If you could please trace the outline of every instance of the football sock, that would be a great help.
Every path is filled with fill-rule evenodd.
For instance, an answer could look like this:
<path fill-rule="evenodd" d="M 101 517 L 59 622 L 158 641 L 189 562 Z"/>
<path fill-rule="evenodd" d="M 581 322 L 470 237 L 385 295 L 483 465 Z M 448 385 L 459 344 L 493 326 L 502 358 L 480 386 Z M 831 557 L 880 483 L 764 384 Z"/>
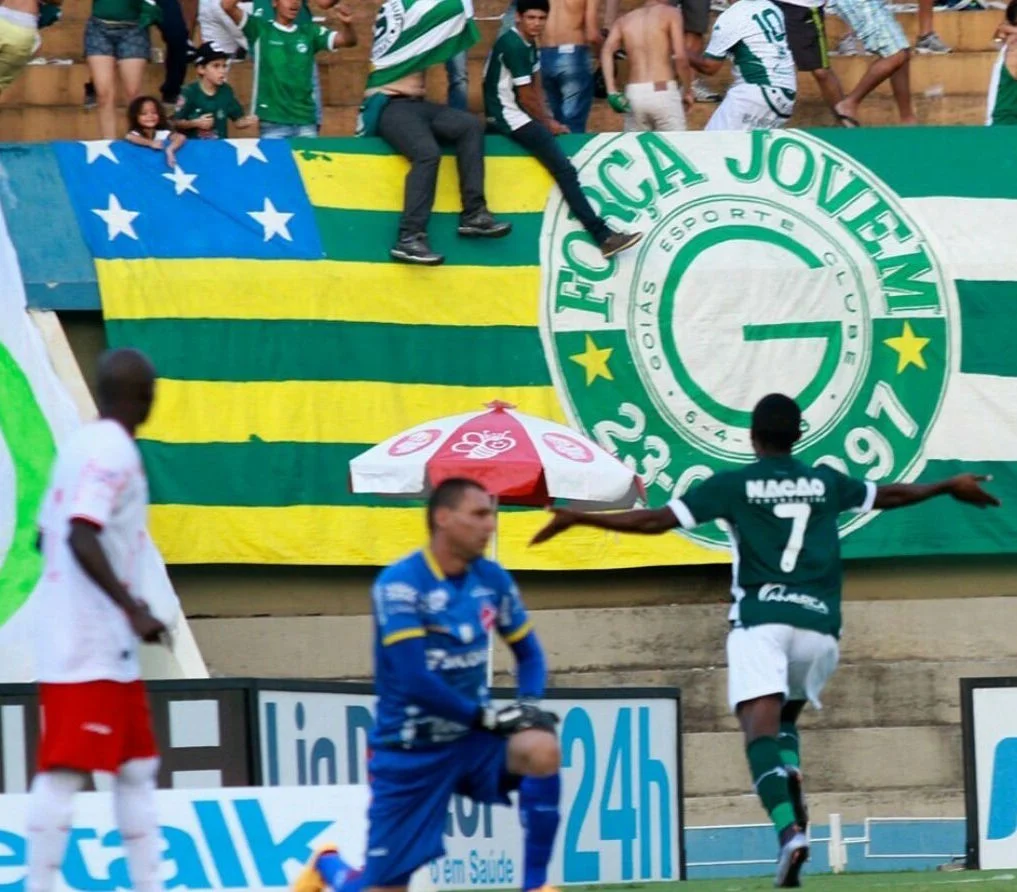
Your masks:
<path fill-rule="evenodd" d="M 319 855 L 315 865 L 319 875 L 323 881 L 328 887 L 336 892 L 358 892 L 363 886 L 363 871 L 353 869 L 342 859 L 335 849 L 324 851 Z"/>
<path fill-rule="evenodd" d="M 155 794 L 159 760 L 153 757 L 126 761 L 117 773 L 113 793 L 115 817 L 120 830 L 132 886 L 135 892 L 162 892 L 163 884 L 159 876 L 162 859 L 162 837 L 158 821 Z"/>
<path fill-rule="evenodd" d="M 542 778 L 528 777 L 521 781 L 519 798 L 520 818 L 524 832 L 524 868 L 523 887 L 524 892 L 546 886 L 548 868 L 560 819 L 559 806 L 561 787 L 560 773 L 551 776 Z"/>
<path fill-rule="evenodd" d="M 773 823 L 778 835 L 789 826 L 795 823 L 794 811 L 790 799 L 786 772 L 777 739 L 772 737 L 761 737 L 752 741 L 747 748 L 747 755 L 751 774 L 757 794 Z"/>
<path fill-rule="evenodd" d="M 51 892 L 64 859 L 72 818 L 74 794 L 84 788 L 86 776 L 73 772 L 53 771 L 36 774 L 32 784 L 27 816 L 28 866 L 26 881 L 26 892 Z"/>
<path fill-rule="evenodd" d="M 797 727 L 793 722 L 782 722 L 777 739 L 783 764 L 789 767 L 800 768 L 800 739 Z"/>

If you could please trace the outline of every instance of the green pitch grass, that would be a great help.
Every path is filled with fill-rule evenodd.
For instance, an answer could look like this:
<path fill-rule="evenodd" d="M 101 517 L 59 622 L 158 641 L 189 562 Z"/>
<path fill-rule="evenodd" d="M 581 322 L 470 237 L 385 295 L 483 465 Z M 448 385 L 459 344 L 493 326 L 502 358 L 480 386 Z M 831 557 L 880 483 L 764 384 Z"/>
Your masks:
<path fill-rule="evenodd" d="M 810 876 L 806 871 L 802 876 L 803 892 L 868 892 L 950 892 L 1014 892 L 1017 888 L 1017 872 L 964 871 L 950 872 L 927 871 L 918 872 L 822 874 Z M 765 892 L 773 892 L 772 879 L 768 877 L 697 880 L 681 883 L 628 884 L 624 885 L 588 887 L 591 892 L 635 892 L 640 889 L 649 892 Z"/>

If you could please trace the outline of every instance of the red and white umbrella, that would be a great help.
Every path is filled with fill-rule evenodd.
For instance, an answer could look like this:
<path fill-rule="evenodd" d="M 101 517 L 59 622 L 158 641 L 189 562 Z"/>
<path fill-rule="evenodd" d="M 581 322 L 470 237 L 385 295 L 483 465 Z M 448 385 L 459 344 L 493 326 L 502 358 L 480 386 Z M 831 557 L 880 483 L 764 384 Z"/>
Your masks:
<path fill-rule="evenodd" d="M 502 503 L 521 505 L 547 505 L 553 501 L 576 505 L 628 508 L 643 495 L 643 485 L 637 474 L 597 444 L 564 425 L 516 411 L 512 405 L 497 401 L 488 403 L 486 410 L 462 414 L 425 422 L 393 436 L 350 461 L 352 492 L 422 497 L 449 477 L 466 477 L 481 483 Z"/>

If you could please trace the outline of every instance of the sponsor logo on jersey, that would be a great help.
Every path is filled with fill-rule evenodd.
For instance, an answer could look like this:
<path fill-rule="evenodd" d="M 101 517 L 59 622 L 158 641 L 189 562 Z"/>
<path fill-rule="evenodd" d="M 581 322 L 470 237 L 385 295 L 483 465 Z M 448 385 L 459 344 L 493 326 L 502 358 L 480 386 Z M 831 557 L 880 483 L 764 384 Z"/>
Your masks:
<path fill-rule="evenodd" d="M 447 607 L 449 600 L 449 595 L 446 590 L 439 588 L 431 591 L 426 595 L 425 601 L 428 612 L 436 614 L 442 612 Z"/>
<path fill-rule="evenodd" d="M 486 664 L 487 658 L 487 648 L 483 647 L 460 653 L 451 653 L 442 649 L 427 649 L 426 654 L 427 663 L 429 671 L 449 671 L 470 669 Z"/>
<path fill-rule="evenodd" d="M 807 465 L 823 465 L 881 484 L 915 479 L 923 468 L 926 438 L 938 414 L 954 362 L 957 291 L 927 233 L 922 232 L 898 195 L 863 164 L 816 136 L 798 131 L 712 133 L 697 141 L 666 133 L 604 134 L 591 139 L 573 158 L 593 207 L 615 228 L 645 233 L 639 247 L 606 261 L 556 192 L 545 209 L 541 240 L 541 333 L 557 393 L 572 423 L 640 474 L 652 506 L 666 503 L 717 472 L 743 469 L 755 456 L 750 434 L 752 406 L 765 394 L 779 390 L 795 397 L 803 411 L 802 436 L 794 454 Z M 728 537 L 714 523 L 687 534 L 705 544 L 725 545 Z M 842 515 L 841 533 L 855 529 L 874 515 Z"/>
<path fill-rule="evenodd" d="M 787 591 L 787 586 L 783 584 L 765 584 L 758 591 L 758 601 L 766 603 L 783 603 L 798 606 L 827 616 L 830 611 L 829 606 L 821 599 L 809 594 Z"/>
<path fill-rule="evenodd" d="M 826 489 L 824 481 L 818 478 L 810 478 L 800 477 L 796 480 L 788 479 L 746 480 L 746 498 L 750 501 L 780 501 L 790 498 L 814 500 L 820 500 L 825 497 Z"/>

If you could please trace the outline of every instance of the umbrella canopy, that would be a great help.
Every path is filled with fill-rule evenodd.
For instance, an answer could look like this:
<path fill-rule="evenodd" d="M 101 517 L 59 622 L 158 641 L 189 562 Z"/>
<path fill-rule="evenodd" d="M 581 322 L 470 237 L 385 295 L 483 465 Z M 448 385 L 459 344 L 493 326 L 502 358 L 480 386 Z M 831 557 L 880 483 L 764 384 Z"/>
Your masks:
<path fill-rule="evenodd" d="M 425 422 L 397 434 L 358 456 L 350 462 L 352 492 L 423 497 L 444 480 L 453 477 L 466 477 L 481 483 L 504 504 L 545 505 L 555 500 L 572 504 L 628 507 L 643 495 L 643 484 L 636 473 L 595 443 L 566 426 L 516 411 L 510 404 L 495 401 L 482 410 Z"/>

